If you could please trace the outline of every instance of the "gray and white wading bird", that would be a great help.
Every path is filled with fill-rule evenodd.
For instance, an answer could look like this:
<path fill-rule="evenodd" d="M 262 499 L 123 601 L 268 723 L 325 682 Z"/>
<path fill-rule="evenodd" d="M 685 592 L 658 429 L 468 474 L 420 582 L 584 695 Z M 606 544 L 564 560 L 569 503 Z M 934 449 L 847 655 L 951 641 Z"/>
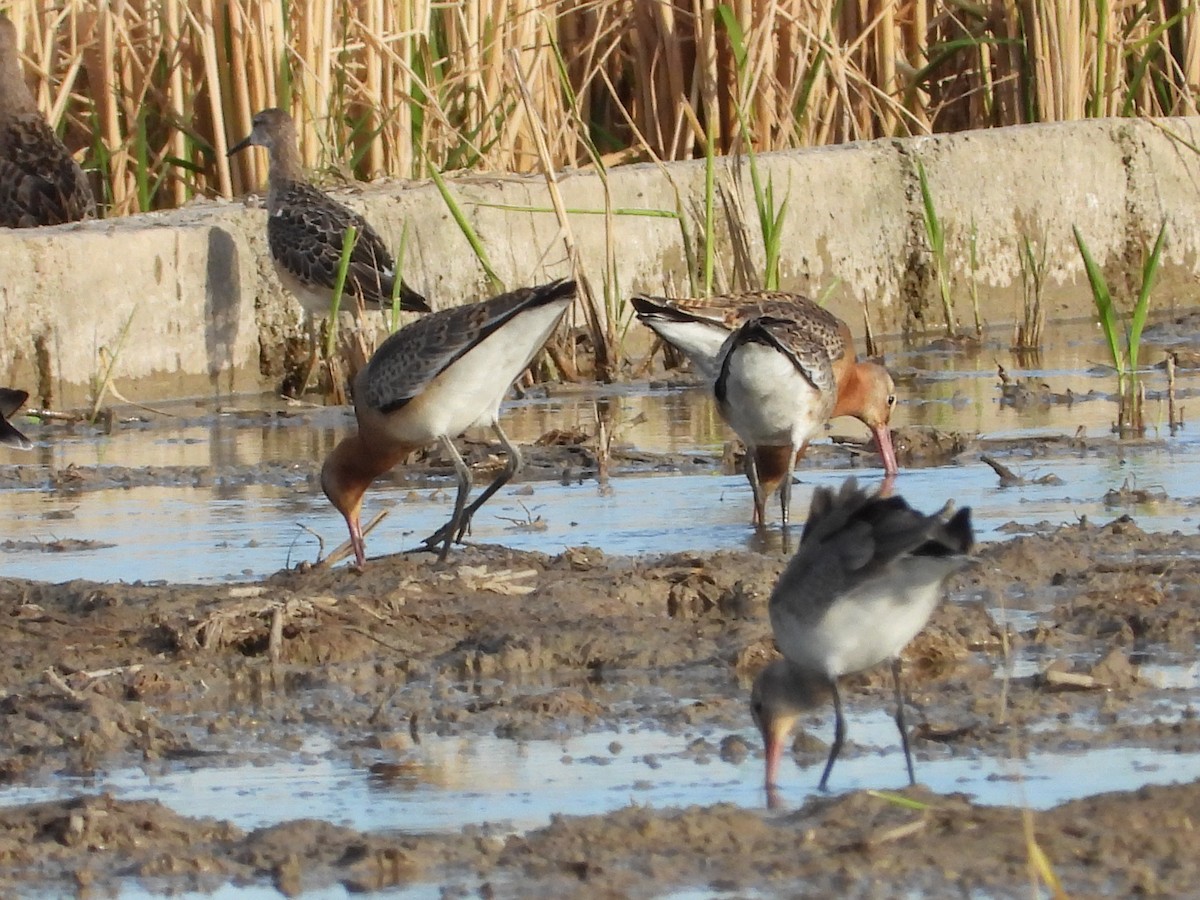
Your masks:
<path fill-rule="evenodd" d="M 896 401 L 893 379 L 884 367 L 872 361 L 858 361 L 847 324 L 805 296 L 789 292 L 761 291 L 726 294 L 700 299 L 676 299 L 635 295 L 631 301 L 639 320 L 669 344 L 682 352 L 713 390 L 721 415 L 747 445 L 746 472 L 754 494 L 754 524 L 765 525 L 765 500 L 780 490 L 782 522 L 787 526 L 792 468 L 829 419 L 849 415 L 865 423 L 875 438 L 886 475 L 895 476 L 897 467 L 890 431 L 890 417 Z"/>
<path fill-rule="evenodd" d="M 254 114 L 252 132 L 228 151 L 229 157 L 252 145 L 266 148 L 269 156 L 268 213 L 267 231 L 269 248 L 281 280 L 310 316 L 318 320 L 329 313 L 346 234 L 352 225 L 357 235 L 350 257 L 344 288 L 346 298 L 358 297 L 367 307 L 390 307 L 395 286 L 395 262 L 381 237 L 363 217 L 318 189 L 306 179 L 299 153 L 295 125 L 290 115 L 278 108 L 269 108 Z M 399 287 L 401 310 L 424 312 L 431 309 L 426 299 L 402 281 Z"/>
<path fill-rule="evenodd" d="M 575 299 L 576 282 L 562 279 L 546 285 L 518 290 L 478 303 L 443 310 L 421 318 L 390 336 L 356 377 L 353 392 L 358 431 L 337 445 L 324 463 L 321 476 L 323 491 L 346 520 L 358 567 L 365 565 L 365 548 L 360 521 L 361 500 L 372 481 L 402 460 L 410 452 L 438 441 L 453 463 L 459 480 L 454 512 L 448 523 L 424 541 L 422 549 L 432 550 L 440 544 L 439 559 L 444 559 L 452 542 L 461 540 L 476 510 L 521 468 L 522 458 L 499 424 L 499 407 L 511 384 L 526 369 L 545 344 Z M 471 472 L 454 446 L 452 439 L 473 425 L 490 427 L 507 453 L 508 464 L 469 507 L 465 503 L 471 487 Z"/>
<path fill-rule="evenodd" d="M 835 718 L 834 739 L 818 787 L 824 790 L 844 741 L 845 724 L 837 679 L 891 659 L 896 703 L 895 721 L 899 730 L 910 782 L 915 781 L 904 716 L 899 653 L 924 627 L 942 595 L 947 578 L 968 563 L 974 537 L 968 507 L 947 518 L 943 514 L 925 515 L 911 508 L 903 498 L 868 494 L 849 478 L 839 490 L 817 487 L 798 550 L 782 574 L 769 600 L 770 621 L 782 658 L 771 663 L 759 674 L 752 688 L 751 711 L 765 742 L 765 780 L 769 798 L 775 785 L 784 744 L 797 717 L 832 695 Z"/>
<path fill-rule="evenodd" d="M 16 228 L 55 225 L 91 218 L 96 215 L 96 204 L 85 174 L 44 118 L 27 86 L 20 64 L 16 27 L 7 17 L 0 15 L 0 226 Z"/>
<path fill-rule="evenodd" d="M 27 438 L 7 420 L 29 399 L 26 391 L 8 388 L 0 388 L 0 445 L 7 446 L 23 450 L 32 449 L 33 445 Z"/>

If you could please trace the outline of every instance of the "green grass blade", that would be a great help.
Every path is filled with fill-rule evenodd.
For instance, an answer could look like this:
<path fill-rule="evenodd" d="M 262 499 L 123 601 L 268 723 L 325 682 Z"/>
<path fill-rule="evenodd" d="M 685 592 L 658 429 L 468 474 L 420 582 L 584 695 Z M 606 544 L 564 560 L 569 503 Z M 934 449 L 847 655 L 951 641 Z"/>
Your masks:
<path fill-rule="evenodd" d="M 879 799 L 896 806 L 912 810 L 921 811 L 932 809 L 932 805 L 892 792 L 871 789 L 866 791 L 867 795 Z"/>
<path fill-rule="evenodd" d="M 408 235 L 408 223 L 406 220 L 403 226 L 399 245 L 395 258 L 394 278 L 391 295 L 391 316 L 389 326 L 389 332 L 394 332 L 399 328 L 400 324 L 401 299 L 400 299 L 403 271 Z"/>
<path fill-rule="evenodd" d="M 944 228 L 937 213 L 925 169 L 922 162 L 918 160 L 917 164 L 919 184 L 922 197 L 925 226 L 931 249 L 939 259 L 944 255 L 945 243 Z"/>
<path fill-rule="evenodd" d="M 1103 274 L 1091 254 L 1082 235 L 1077 226 L 1073 226 L 1074 236 L 1082 257 L 1100 322 L 1110 353 L 1111 359 L 1119 374 L 1123 375 L 1125 371 L 1125 361 L 1118 334 L 1118 323 L 1111 294 Z"/>
<path fill-rule="evenodd" d="M 478 235 L 450 191 L 442 175 L 434 165 L 429 164 L 428 169 L 437 189 L 455 221 L 464 235 L 488 278 L 494 293 L 501 293 L 504 289 L 504 284 L 494 269 Z"/>
<path fill-rule="evenodd" d="M 1151 252 L 1145 261 L 1143 268 L 1141 288 L 1134 308 L 1131 322 L 1128 345 L 1130 369 L 1135 372 L 1137 370 L 1141 336 L 1148 313 L 1153 286 L 1161 260 L 1167 234 L 1167 224 L 1165 220 L 1161 226 Z"/>
<path fill-rule="evenodd" d="M 326 338 L 326 359 L 332 359 L 336 349 L 339 313 L 350 261 L 358 236 L 358 231 L 355 226 L 351 225 L 344 234 L 343 243 L 330 306 L 329 320 Z"/>

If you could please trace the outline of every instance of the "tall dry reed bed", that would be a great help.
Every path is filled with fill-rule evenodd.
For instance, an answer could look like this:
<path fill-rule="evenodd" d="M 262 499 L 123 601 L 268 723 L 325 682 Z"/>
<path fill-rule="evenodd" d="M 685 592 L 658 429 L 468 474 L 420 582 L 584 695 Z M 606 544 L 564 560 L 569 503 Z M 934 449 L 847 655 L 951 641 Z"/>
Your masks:
<path fill-rule="evenodd" d="M 231 163 L 224 158 L 228 143 L 248 132 L 253 111 L 276 104 L 291 110 L 301 125 L 302 156 L 311 169 L 364 178 L 382 174 L 424 178 L 429 168 L 528 171 L 548 153 L 555 166 L 607 164 L 631 158 L 676 159 L 737 150 L 746 139 L 762 151 L 884 136 L 1104 115 L 1192 114 L 1197 110 L 1187 85 L 1200 82 L 1200 43 L 1195 6 L 1160 1 L 1009 0 L 950 4 L 921 0 L 729 0 L 604 0 L 437 2 L 426 0 L 229 0 L 66 0 L 58 5 L 19 0 L 10 4 L 39 98 L 68 140 L 100 174 L 110 214 L 176 205 L 195 195 L 231 195 L 265 180 L 252 154 Z"/>

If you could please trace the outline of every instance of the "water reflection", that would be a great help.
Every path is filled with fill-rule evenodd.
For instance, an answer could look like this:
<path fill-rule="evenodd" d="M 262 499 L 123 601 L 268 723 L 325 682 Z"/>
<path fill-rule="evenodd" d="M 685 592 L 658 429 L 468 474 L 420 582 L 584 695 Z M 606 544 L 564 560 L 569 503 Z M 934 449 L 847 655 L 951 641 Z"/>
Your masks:
<path fill-rule="evenodd" d="M 318 555 L 317 532 L 330 548 L 343 540 L 342 523 L 320 494 L 315 475 L 320 462 L 354 423 L 349 409 L 287 406 L 274 397 L 236 408 L 183 403 L 171 407 L 172 419 L 118 427 L 111 436 L 81 424 L 70 431 L 22 426 L 39 445 L 30 454 L 0 447 L 0 465 L 17 464 L 43 473 L 30 488 L 2 492 L 8 514 L 0 522 L 0 542 L 72 539 L 116 544 L 116 548 L 49 555 L 35 550 L 0 550 L 0 572 L 42 578 L 219 580 L 261 575 Z M 708 464 L 691 472 L 615 477 L 607 494 L 594 483 L 511 485 L 481 511 L 474 524 L 474 539 L 551 552 L 582 543 L 628 554 L 752 546 L 746 480 Z M 1062 485 L 1028 485 L 1000 490 L 992 470 L 975 464 L 902 472 L 896 489 L 915 496 L 951 497 L 974 506 L 984 540 L 1006 522 L 1066 522 L 1086 514 L 1097 520 L 1130 511 L 1148 529 L 1194 528 L 1187 486 L 1200 483 L 1200 443 L 1187 430 L 1167 442 L 1126 442 L 1111 458 L 1035 455 L 1007 463 L 1025 477 L 1056 474 Z M 998 359 L 1015 376 L 1045 379 L 1057 393 L 1112 389 L 1114 377 L 1087 373 L 1104 351 L 1089 325 L 1063 326 L 1059 350 L 1044 354 L 1037 372 L 1020 372 L 1002 344 L 964 355 L 890 347 L 888 359 L 899 376 L 896 427 L 916 424 L 994 437 L 1074 434 L 1080 426 L 1095 436 L 1109 433 L 1116 404 L 1107 399 L 1060 404 L 1001 405 L 995 370 Z M 640 385 L 582 389 L 550 387 L 547 395 L 511 401 L 505 411 L 506 428 L 517 442 L 529 443 L 555 430 L 595 434 L 597 412 L 604 407 L 614 443 L 653 453 L 694 451 L 712 458 L 731 438 L 703 388 Z M 391 505 L 396 510 L 367 543 L 374 556 L 410 548 L 448 518 L 450 497 L 436 481 L 399 478 L 385 479 L 368 497 L 365 515 Z M 46 493 L 40 486 L 70 467 L 171 467 L 180 485 L 78 493 Z M 878 478 L 878 470 L 850 469 L 850 460 L 836 468 L 801 467 L 794 505 L 803 509 L 814 484 L 836 484 L 849 474 Z M 1129 480 L 1135 486 L 1166 485 L 1167 501 L 1127 508 L 1104 505 L 1104 494 Z M 830 437 L 867 435 L 861 423 L 845 418 L 834 421 Z M 263 464 L 274 465 L 269 483 L 246 483 Z M 519 522 L 541 516 L 545 530 L 521 529 Z M 1198 372 L 1180 375 L 1200 387 Z"/>

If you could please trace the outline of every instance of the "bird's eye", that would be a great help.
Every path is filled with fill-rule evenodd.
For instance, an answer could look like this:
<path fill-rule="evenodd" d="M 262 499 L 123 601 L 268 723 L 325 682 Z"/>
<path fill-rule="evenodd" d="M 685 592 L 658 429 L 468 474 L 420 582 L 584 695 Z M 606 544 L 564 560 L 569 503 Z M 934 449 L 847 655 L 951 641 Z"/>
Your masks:
<path fill-rule="evenodd" d="M 892 409 L 896 404 L 897 400 L 896 395 L 890 394 L 887 398 L 887 406 Z"/>

